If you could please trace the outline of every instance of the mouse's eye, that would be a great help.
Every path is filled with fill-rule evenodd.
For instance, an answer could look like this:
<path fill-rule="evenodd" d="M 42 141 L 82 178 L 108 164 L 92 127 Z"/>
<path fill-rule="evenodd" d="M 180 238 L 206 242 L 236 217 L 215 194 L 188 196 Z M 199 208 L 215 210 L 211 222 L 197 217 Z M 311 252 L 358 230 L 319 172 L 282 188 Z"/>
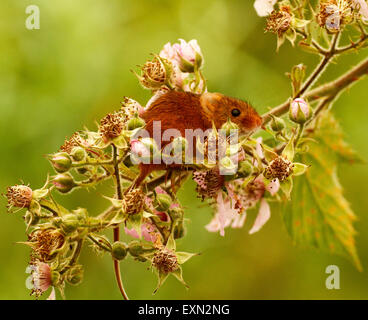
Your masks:
<path fill-rule="evenodd" d="M 238 117 L 240 114 L 241 113 L 239 109 L 233 109 L 231 112 L 232 116 L 234 117 Z"/>

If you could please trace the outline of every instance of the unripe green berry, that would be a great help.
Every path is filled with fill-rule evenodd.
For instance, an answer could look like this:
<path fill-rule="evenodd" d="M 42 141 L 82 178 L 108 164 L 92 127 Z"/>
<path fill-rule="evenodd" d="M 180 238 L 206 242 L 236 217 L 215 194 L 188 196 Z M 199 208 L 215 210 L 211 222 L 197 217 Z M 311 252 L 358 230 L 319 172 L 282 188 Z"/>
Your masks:
<path fill-rule="evenodd" d="M 87 154 L 84 148 L 80 147 L 74 147 L 71 152 L 71 156 L 74 161 L 79 162 L 85 160 Z"/>
<path fill-rule="evenodd" d="M 68 214 L 62 217 L 61 228 L 66 234 L 69 234 L 73 232 L 77 229 L 79 225 L 79 221 L 77 216 L 74 214 Z"/>
<path fill-rule="evenodd" d="M 113 243 L 111 253 L 112 257 L 117 260 L 122 260 L 126 257 L 128 250 L 127 252 L 127 247 L 125 243 L 118 241 Z"/>
<path fill-rule="evenodd" d="M 183 210 L 179 207 L 175 207 L 169 210 L 169 215 L 171 219 L 175 221 L 178 220 L 182 219 L 183 217 Z"/>
<path fill-rule="evenodd" d="M 132 130 L 146 126 L 145 125 L 145 121 L 141 118 L 138 116 L 136 116 L 132 118 L 127 122 L 127 126 L 128 130 Z"/>
<path fill-rule="evenodd" d="M 78 285 L 82 282 L 83 278 L 83 267 L 79 265 L 77 265 L 69 269 L 66 275 L 66 279 L 69 284 L 74 285 Z"/>
<path fill-rule="evenodd" d="M 271 129 L 275 132 L 279 132 L 281 131 L 285 128 L 285 124 L 284 120 L 278 117 L 272 117 L 271 123 L 270 125 Z"/>
<path fill-rule="evenodd" d="M 133 241 L 129 243 L 128 249 L 129 253 L 134 257 L 137 257 L 144 253 L 144 249 L 140 242 L 138 241 Z"/>

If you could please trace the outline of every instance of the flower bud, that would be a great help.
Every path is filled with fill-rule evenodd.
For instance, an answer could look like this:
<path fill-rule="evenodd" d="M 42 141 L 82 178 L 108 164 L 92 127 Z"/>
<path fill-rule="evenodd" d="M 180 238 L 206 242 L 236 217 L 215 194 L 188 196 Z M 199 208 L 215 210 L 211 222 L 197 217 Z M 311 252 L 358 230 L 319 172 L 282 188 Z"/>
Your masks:
<path fill-rule="evenodd" d="M 145 125 L 145 121 L 143 119 L 136 115 L 127 122 L 127 126 L 128 130 L 132 130 L 146 126 Z"/>
<path fill-rule="evenodd" d="M 305 123 L 308 120 L 312 117 L 312 111 L 309 104 L 303 99 L 301 98 L 297 98 L 291 103 L 289 111 L 289 116 L 292 121 L 301 124 Z"/>
<path fill-rule="evenodd" d="M 162 193 L 161 193 L 156 196 L 155 205 L 156 203 L 156 208 L 159 212 L 160 211 L 166 212 L 170 207 L 172 203 L 172 199 L 171 198 L 168 194 Z"/>
<path fill-rule="evenodd" d="M 85 221 L 87 219 L 88 215 L 88 213 L 86 209 L 84 208 L 79 208 L 75 210 L 74 209 L 73 213 L 79 221 Z"/>
<path fill-rule="evenodd" d="M 57 190 L 62 193 L 67 193 L 71 191 L 76 185 L 72 176 L 70 173 L 63 173 L 56 176 L 55 176 L 52 182 Z"/>
<path fill-rule="evenodd" d="M 53 154 L 50 160 L 56 172 L 61 173 L 63 173 L 67 171 L 71 168 L 72 162 L 72 161 L 68 153 L 64 152 Z"/>
<path fill-rule="evenodd" d="M 179 67 L 182 72 L 187 72 L 191 73 L 198 69 L 202 66 L 203 62 L 203 58 L 200 47 L 195 39 L 189 41 L 188 43 L 182 39 L 179 39 L 180 44 L 173 44 L 173 48 L 176 52 L 177 56 L 176 59 L 178 63 Z"/>
<path fill-rule="evenodd" d="M 78 285 L 82 282 L 83 278 L 83 268 L 81 265 L 77 265 L 72 267 L 67 271 L 66 276 L 66 280 L 69 284 L 74 285 Z"/>
<path fill-rule="evenodd" d="M 112 248 L 111 254 L 114 259 L 118 260 L 122 260 L 126 257 L 128 250 L 127 252 L 127 247 L 125 243 L 118 241 L 113 243 Z"/>
<path fill-rule="evenodd" d="M 294 89 L 293 93 L 296 94 L 299 92 L 302 83 L 303 83 L 305 76 L 305 72 L 306 68 L 303 64 L 299 64 L 294 66 L 293 65 L 290 76 L 292 83 L 293 91 Z"/>
<path fill-rule="evenodd" d="M 80 147 L 74 147 L 71 152 L 71 156 L 74 161 L 79 162 L 84 161 L 87 155 L 87 154 L 84 148 Z"/>
<path fill-rule="evenodd" d="M 178 205 L 178 207 L 174 207 L 169 210 L 169 215 L 170 217 L 173 221 L 182 220 L 183 216 L 183 212 L 182 207 L 181 209 Z"/>
<path fill-rule="evenodd" d="M 61 229 L 66 233 L 64 234 L 69 234 L 73 232 L 77 229 L 79 225 L 79 221 L 77 216 L 74 214 L 68 214 L 64 216 L 63 215 L 61 222 Z"/>
<path fill-rule="evenodd" d="M 271 122 L 270 126 L 271 128 L 274 132 L 278 132 L 282 131 L 285 127 L 285 123 L 283 119 L 278 117 L 273 116 Z"/>
<path fill-rule="evenodd" d="M 238 125 L 232 122 L 229 117 L 229 119 L 222 125 L 221 130 L 223 130 L 225 132 L 226 136 L 230 136 L 230 134 L 232 134 L 238 130 L 240 130 L 239 129 Z"/>

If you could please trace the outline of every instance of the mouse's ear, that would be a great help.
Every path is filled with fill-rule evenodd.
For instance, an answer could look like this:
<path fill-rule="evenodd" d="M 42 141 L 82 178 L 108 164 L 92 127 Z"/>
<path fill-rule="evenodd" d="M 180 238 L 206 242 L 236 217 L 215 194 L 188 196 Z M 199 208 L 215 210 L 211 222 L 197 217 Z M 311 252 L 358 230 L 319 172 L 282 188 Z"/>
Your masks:
<path fill-rule="evenodd" d="M 202 106 L 211 109 L 215 109 L 218 107 L 223 95 L 219 93 L 211 93 L 207 92 L 207 93 L 202 94 L 200 99 L 201 101 Z"/>

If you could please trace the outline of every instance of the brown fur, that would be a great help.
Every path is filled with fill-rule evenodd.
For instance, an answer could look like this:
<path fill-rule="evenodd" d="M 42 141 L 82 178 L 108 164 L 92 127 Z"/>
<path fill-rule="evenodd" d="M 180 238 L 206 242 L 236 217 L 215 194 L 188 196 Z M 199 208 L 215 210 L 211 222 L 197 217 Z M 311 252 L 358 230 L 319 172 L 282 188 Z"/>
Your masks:
<path fill-rule="evenodd" d="M 170 91 L 157 99 L 141 116 L 146 122 L 146 129 L 152 137 L 153 125 L 153 121 L 161 121 L 161 132 L 163 133 L 165 130 L 174 128 L 180 131 L 181 135 L 185 137 L 185 129 L 202 129 L 203 131 L 212 128 L 212 120 L 215 124 L 216 128 L 220 128 L 229 118 L 238 125 L 242 132 L 249 132 L 255 129 L 261 125 L 262 119 L 254 109 L 247 103 L 241 100 L 224 96 L 218 93 L 206 93 L 201 95 L 185 92 Z M 160 165 L 148 164 L 141 164 L 140 167 L 141 172 L 135 183 L 137 187 L 151 171 L 168 168 L 164 164 Z M 231 112 L 235 107 L 241 111 L 241 115 L 237 117 L 233 117 Z M 164 147 L 168 142 L 162 142 L 160 147 Z"/>

